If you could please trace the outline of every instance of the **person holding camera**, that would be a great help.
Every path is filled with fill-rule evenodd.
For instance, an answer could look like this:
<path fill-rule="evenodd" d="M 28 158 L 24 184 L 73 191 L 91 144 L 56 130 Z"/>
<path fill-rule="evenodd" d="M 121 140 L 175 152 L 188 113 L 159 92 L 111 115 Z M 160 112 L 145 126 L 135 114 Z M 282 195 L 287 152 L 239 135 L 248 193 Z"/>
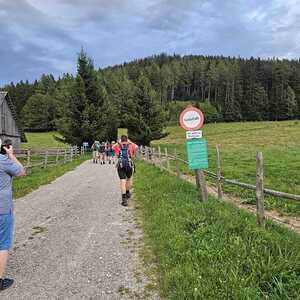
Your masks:
<path fill-rule="evenodd" d="M 12 178 L 16 176 L 25 176 L 25 171 L 21 163 L 17 159 L 14 154 L 12 144 L 10 140 L 6 140 L 2 143 L 0 138 L 0 145 L 1 149 L 0 154 L 0 291 L 8 288 L 14 283 L 13 279 L 8 278 L 4 278 L 4 275 L 7 263 L 8 257 L 8 253 L 12 246 L 13 240 L 13 235 L 14 219 L 13 208 L 12 185 Z"/>

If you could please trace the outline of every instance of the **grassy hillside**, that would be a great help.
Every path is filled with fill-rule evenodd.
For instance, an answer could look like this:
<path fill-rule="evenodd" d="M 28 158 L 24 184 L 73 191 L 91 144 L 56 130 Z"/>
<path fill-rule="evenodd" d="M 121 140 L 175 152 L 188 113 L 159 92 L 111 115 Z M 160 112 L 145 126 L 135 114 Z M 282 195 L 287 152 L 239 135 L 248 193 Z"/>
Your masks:
<path fill-rule="evenodd" d="M 268 222 L 265 230 L 256 225 L 255 216 L 238 209 L 227 203 L 219 202 L 212 198 L 206 203 L 199 202 L 197 192 L 194 186 L 167 174 L 152 166 L 142 163 L 138 163 L 135 185 L 135 197 L 142 215 L 143 225 L 147 243 L 154 251 L 154 261 L 158 263 L 159 281 L 162 296 L 166 299 L 261 299 L 298 299 L 300 290 L 300 259 L 299 255 L 300 239 L 298 235 L 294 233 Z"/>
<path fill-rule="evenodd" d="M 22 148 L 25 149 L 38 149 L 55 148 L 59 147 L 63 148 L 68 146 L 67 145 L 55 139 L 55 136 L 60 137 L 59 133 L 55 132 L 27 132 L 26 134 L 25 132 L 28 142 L 26 143 L 22 143 Z"/>
<path fill-rule="evenodd" d="M 215 171 L 215 147 L 217 143 L 221 146 L 222 169 L 222 173 L 226 178 L 238 179 L 244 182 L 255 184 L 255 157 L 257 151 L 262 151 L 264 156 L 265 176 L 265 186 L 277 190 L 296 194 L 300 194 L 300 121 L 286 121 L 284 122 L 260 122 L 226 123 L 208 124 L 204 126 L 204 137 L 208 140 L 209 150 L 209 160 L 210 170 Z M 170 134 L 165 138 L 154 143 L 171 148 L 178 148 L 182 156 L 186 157 L 185 142 L 185 131 L 178 126 L 166 128 Z M 269 208 L 277 208 L 286 213 L 291 213 L 300 214 L 300 205 L 286 200 L 278 201 L 268 196 L 267 203 Z M 225 190 L 237 193 L 250 201 L 254 198 L 253 194 L 227 186 Z"/>

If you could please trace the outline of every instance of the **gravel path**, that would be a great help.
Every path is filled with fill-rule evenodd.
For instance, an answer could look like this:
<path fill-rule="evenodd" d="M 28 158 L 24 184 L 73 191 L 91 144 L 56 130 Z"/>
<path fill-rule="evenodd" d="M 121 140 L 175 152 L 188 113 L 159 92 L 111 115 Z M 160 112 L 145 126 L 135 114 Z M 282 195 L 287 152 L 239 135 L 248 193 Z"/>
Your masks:
<path fill-rule="evenodd" d="M 11 257 L 8 268 L 8 276 L 12 276 L 16 281 L 14 286 L 10 289 L 1 293 L 0 299 L 31 299 L 149 299 L 158 299 L 157 295 L 148 295 L 149 285 L 148 279 L 142 275 L 143 271 L 137 252 L 141 242 L 141 232 L 136 223 L 133 208 L 125 208 L 120 205 L 120 195 L 115 167 L 107 165 L 103 166 L 95 165 L 89 161 L 84 163 L 75 170 L 70 172 L 59 178 L 51 184 L 44 186 L 23 198 L 16 201 L 15 205 L 16 221 L 14 250 Z"/>

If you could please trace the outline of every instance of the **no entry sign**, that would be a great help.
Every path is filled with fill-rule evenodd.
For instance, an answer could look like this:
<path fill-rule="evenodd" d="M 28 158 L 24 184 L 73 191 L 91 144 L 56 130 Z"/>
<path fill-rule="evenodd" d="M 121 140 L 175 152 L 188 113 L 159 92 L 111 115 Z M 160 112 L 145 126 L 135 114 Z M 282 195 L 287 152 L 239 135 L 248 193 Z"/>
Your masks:
<path fill-rule="evenodd" d="M 198 109 L 194 107 L 187 107 L 180 115 L 180 123 L 181 127 L 188 131 L 192 131 L 200 129 L 203 125 L 204 121 L 204 116 L 202 112 Z"/>

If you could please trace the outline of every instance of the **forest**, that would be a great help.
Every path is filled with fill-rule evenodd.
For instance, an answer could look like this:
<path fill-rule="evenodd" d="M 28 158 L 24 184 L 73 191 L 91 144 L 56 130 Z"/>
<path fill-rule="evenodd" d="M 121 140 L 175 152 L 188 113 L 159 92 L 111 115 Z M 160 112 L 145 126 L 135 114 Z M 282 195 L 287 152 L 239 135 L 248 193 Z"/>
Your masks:
<path fill-rule="evenodd" d="M 33 82 L 23 81 L 6 85 L 2 89 L 7 90 L 15 104 L 22 127 L 28 131 L 41 131 L 58 130 L 63 136 L 66 142 L 80 145 L 84 141 L 115 139 L 118 126 L 128 128 L 129 135 L 139 143 L 146 144 L 165 135 L 163 129 L 167 123 L 176 122 L 183 101 L 188 101 L 199 107 L 205 112 L 206 122 L 222 122 L 296 119 L 300 117 L 300 60 L 246 58 L 240 58 L 217 56 L 186 56 L 161 54 L 106 68 L 96 69 L 93 60 L 81 49 L 77 62 L 77 75 L 65 74 L 56 79 L 52 74 L 43 74 L 40 79 Z"/>

